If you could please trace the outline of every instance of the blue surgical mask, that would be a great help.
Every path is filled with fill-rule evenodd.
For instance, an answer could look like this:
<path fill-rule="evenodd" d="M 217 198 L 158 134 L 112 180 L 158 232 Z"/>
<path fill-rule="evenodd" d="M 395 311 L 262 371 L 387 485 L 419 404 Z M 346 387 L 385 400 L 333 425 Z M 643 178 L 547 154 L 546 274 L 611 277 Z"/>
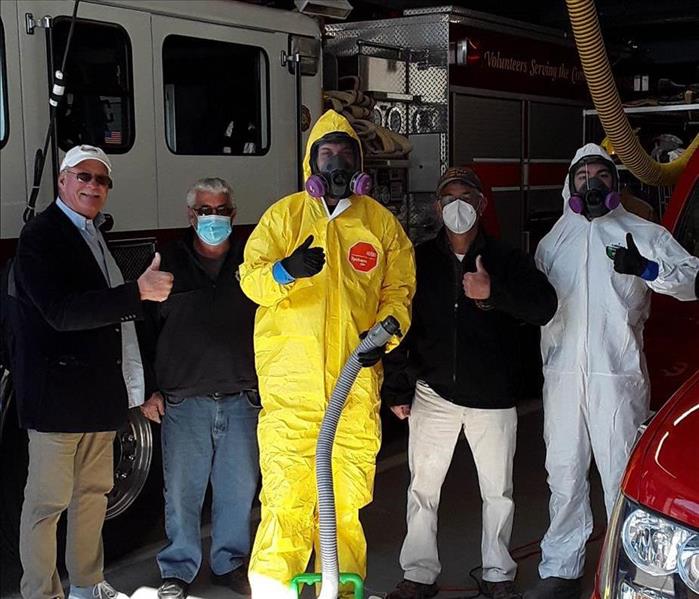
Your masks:
<path fill-rule="evenodd" d="M 201 240 L 208 245 L 216 246 L 221 244 L 230 236 L 232 229 L 231 220 L 230 216 L 211 215 L 197 216 L 196 233 Z"/>

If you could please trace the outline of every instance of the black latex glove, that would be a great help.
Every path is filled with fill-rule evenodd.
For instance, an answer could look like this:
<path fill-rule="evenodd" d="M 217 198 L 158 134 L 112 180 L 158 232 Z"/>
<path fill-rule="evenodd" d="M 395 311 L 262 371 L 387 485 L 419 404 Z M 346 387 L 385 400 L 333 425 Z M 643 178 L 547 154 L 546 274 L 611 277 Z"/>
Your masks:
<path fill-rule="evenodd" d="M 291 255 L 281 260 L 281 264 L 288 273 L 296 279 L 314 276 L 321 271 L 325 262 L 325 257 L 324 250 L 320 247 L 311 248 L 310 246 L 314 238 L 311 234 L 299 247 L 295 249 Z"/>
<path fill-rule="evenodd" d="M 614 257 L 614 270 L 619 273 L 635 275 L 640 277 L 645 271 L 649 261 L 641 255 L 636 246 L 631 233 L 626 233 L 627 248 L 619 247 L 616 251 Z"/>
<path fill-rule="evenodd" d="M 386 344 L 367 351 L 358 353 L 357 358 L 362 367 L 371 367 L 378 363 L 382 359 L 386 352 Z M 360 339 L 364 339 L 369 331 L 365 331 L 360 334 Z"/>

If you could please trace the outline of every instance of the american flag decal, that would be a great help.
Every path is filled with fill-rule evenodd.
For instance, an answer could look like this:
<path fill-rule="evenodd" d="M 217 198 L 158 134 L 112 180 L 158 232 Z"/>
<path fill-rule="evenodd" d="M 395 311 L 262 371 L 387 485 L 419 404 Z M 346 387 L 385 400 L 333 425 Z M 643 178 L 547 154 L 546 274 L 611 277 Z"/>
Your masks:
<path fill-rule="evenodd" d="M 105 131 L 104 142 L 107 144 L 111 144 L 120 145 L 122 142 L 122 135 L 120 131 Z"/>

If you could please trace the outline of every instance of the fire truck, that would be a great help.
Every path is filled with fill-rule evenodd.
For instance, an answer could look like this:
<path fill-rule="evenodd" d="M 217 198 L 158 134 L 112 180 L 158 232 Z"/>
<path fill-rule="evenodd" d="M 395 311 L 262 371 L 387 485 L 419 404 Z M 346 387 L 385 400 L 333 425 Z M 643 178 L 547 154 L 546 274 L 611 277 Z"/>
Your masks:
<path fill-rule="evenodd" d="M 571 156 L 581 141 L 584 108 L 591 105 L 573 42 L 560 32 L 460 8 L 414 9 L 395 19 L 326 25 L 304 15 L 230 1 L 82 0 L 75 15 L 73 0 L 3 0 L 0 4 L 0 265 L 11 258 L 30 203 L 37 212 L 53 202 L 58 164 L 66 149 L 83 142 L 103 147 L 113 162 L 115 183 L 107 206 L 115 224 L 107 239 L 126 279 L 135 279 L 149 263 L 156 244 L 178 236 L 187 225 L 183 193 L 195 179 L 219 175 L 233 183 L 238 205 L 235 235 L 247 235 L 265 209 L 278 198 L 301 188 L 301 159 L 308 130 L 324 109 L 323 91 L 360 91 L 373 99 L 365 121 L 406 137 L 412 150 L 406 155 L 366 154 L 366 166 L 375 179 L 375 197 L 396 213 L 416 243 L 434 232 L 435 223 L 430 220 L 434 183 L 448 164 L 472 163 L 493 201 L 485 225 L 512 244 L 531 251 L 561 212 L 560 188 Z M 113 554 L 125 552 L 144 537 L 163 512 L 157 431 L 134 409 L 127 424 L 117 435 L 115 450 L 115 484 L 109 500 L 105 548 Z M 16 565 L 19 516 L 27 463 L 26 434 L 17 428 L 10 373 L 4 371 L 0 391 L 0 593 L 16 585 L 7 566 Z M 663 376 L 665 398 L 696 370 L 688 337 L 671 335 L 669 326 L 687 327 L 676 305 L 653 308 L 668 345 L 648 360 Z M 690 240 L 699 237 L 693 218 L 671 210 L 665 216 L 678 234 L 686 226 Z M 537 356 L 536 335 L 524 330 L 517 342 L 529 346 L 528 355 Z M 55 85 L 66 85 L 63 97 L 54 112 L 48 106 Z M 678 185 L 677 192 L 698 201 L 696 188 Z M 47 123 L 55 118 L 55 135 L 46 138 Z M 62 70 L 65 80 L 56 81 L 55 71 Z M 537 373 L 537 362 L 526 367 Z M 537 393 L 535 380 L 528 393 Z"/>
<path fill-rule="evenodd" d="M 142 0 L 84 0 L 78 4 L 68 0 L 13 0 L 0 2 L 0 264 L 12 257 L 30 197 L 38 213 L 55 199 L 57 167 L 67 149 L 82 142 L 102 147 L 111 157 L 115 182 L 107 207 L 115 224 L 107 239 L 126 279 L 134 279 L 144 270 L 157 243 L 175 237 L 187 226 L 184 194 L 193 181 L 206 176 L 221 176 L 232 183 L 238 205 L 237 234 L 246 235 L 272 201 L 299 188 L 300 154 L 309 126 L 321 113 L 321 29 L 316 19 L 300 14 L 229 1 L 165 2 Z M 115 484 L 109 500 L 106 551 L 123 554 L 162 519 L 162 483 L 157 426 L 152 428 L 136 409 L 131 411 L 128 425 L 118 432 L 115 448 Z M 11 373 L 3 371 L 0 430 L 0 595 L 16 587 L 18 524 L 27 463 L 26 434 L 18 429 L 12 396 Z M 50 113 L 49 96 L 55 83 L 65 85 L 65 93 L 55 113 Z M 57 125 L 44 155 L 47 126 L 53 116 Z M 54 71 L 63 69 L 64 79 L 55 82 Z M 36 167 L 45 160 L 43 175 Z"/>
<path fill-rule="evenodd" d="M 413 150 L 408 157 L 365 156 L 376 183 L 376 197 L 397 214 L 417 242 L 435 225 L 427 221 L 434 183 L 449 162 L 473 162 L 494 197 L 490 226 L 515 245 L 528 247 L 555 218 L 560 205 L 558 193 L 568 159 L 576 145 L 586 93 L 572 44 L 560 32 L 454 8 L 406 12 L 404 18 L 324 27 L 308 16 L 229 1 L 165 2 L 146 0 L 82 0 L 74 17 L 72 0 L 10 0 L 0 4 L 0 263 L 11 257 L 30 201 L 39 212 L 55 199 L 57 167 L 64 152 L 80 142 L 98 145 L 110 154 L 116 182 L 107 205 L 115 224 L 107 239 L 126 279 L 135 279 L 149 262 L 156 243 L 178 236 L 187 225 L 183 194 L 192 181 L 204 176 L 222 176 L 233 183 L 238 205 L 236 234 L 245 235 L 272 201 L 301 187 L 300 164 L 307 129 L 323 110 L 321 77 L 327 89 L 342 89 L 348 77 L 374 101 L 370 121 L 407 138 Z M 106 547 L 123 551 L 120 541 L 109 539 L 112 529 L 143 530 L 161 509 L 159 472 L 157 431 L 133 409 L 128 426 L 117 434 L 114 489 L 110 495 Z M 17 428 L 8 373 L 3 388 L 0 512 L 3 555 L 16 557 L 16 538 L 26 466 L 26 437 Z M 65 94 L 52 114 L 48 104 L 53 85 L 65 85 Z M 55 133 L 43 153 L 49 117 L 55 118 Z M 64 80 L 55 81 L 56 70 L 64 71 Z M 531 346 L 536 356 L 535 339 L 525 339 Z M 45 160 L 43 174 L 36 166 Z"/>

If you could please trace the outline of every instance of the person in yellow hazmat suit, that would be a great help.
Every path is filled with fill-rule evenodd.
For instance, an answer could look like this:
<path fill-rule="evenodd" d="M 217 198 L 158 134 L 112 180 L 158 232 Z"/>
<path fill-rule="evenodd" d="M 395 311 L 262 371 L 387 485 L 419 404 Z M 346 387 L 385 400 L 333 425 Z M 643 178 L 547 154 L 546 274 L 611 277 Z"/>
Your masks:
<path fill-rule="evenodd" d="M 288 587 L 292 577 L 305 571 L 313 547 L 319 547 L 316 482 L 314 464 L 317 437 L 325 410 L 343 365 L 360 342 L 360 335 L 388 316 L 396 317 L 404 335 L 409 327 L 411 302 L 415 289 L 414 248 L 394 215 L 367 195 L 371 179 L 361 171 L 362 157 L 358 136 L 344 117 L 329 109 L 317 122 L 309 137 L 304 164 L 306 190 L 282 198 L 267 210 L 248 240 L 239 272 L 242 291 L 259 306 L 255 321 L 254 344 L 262 407 L 258 429 L 262 478 L 261 517 L 249 568 L 253 599 L 294 598 Z M 366 575 L 366 542 L 359 518 L 359 509 L 371 502 L 376 458 L 380 443 L 379 390 L 383 375 L 380 359 L 385 351 L 398 344 L 396 337 L 386 346 L 359 355 L 363 367 L 349 395 L 337 431 L 333 454 L 333 469 L 336 504 L 340 571 Z"/>

